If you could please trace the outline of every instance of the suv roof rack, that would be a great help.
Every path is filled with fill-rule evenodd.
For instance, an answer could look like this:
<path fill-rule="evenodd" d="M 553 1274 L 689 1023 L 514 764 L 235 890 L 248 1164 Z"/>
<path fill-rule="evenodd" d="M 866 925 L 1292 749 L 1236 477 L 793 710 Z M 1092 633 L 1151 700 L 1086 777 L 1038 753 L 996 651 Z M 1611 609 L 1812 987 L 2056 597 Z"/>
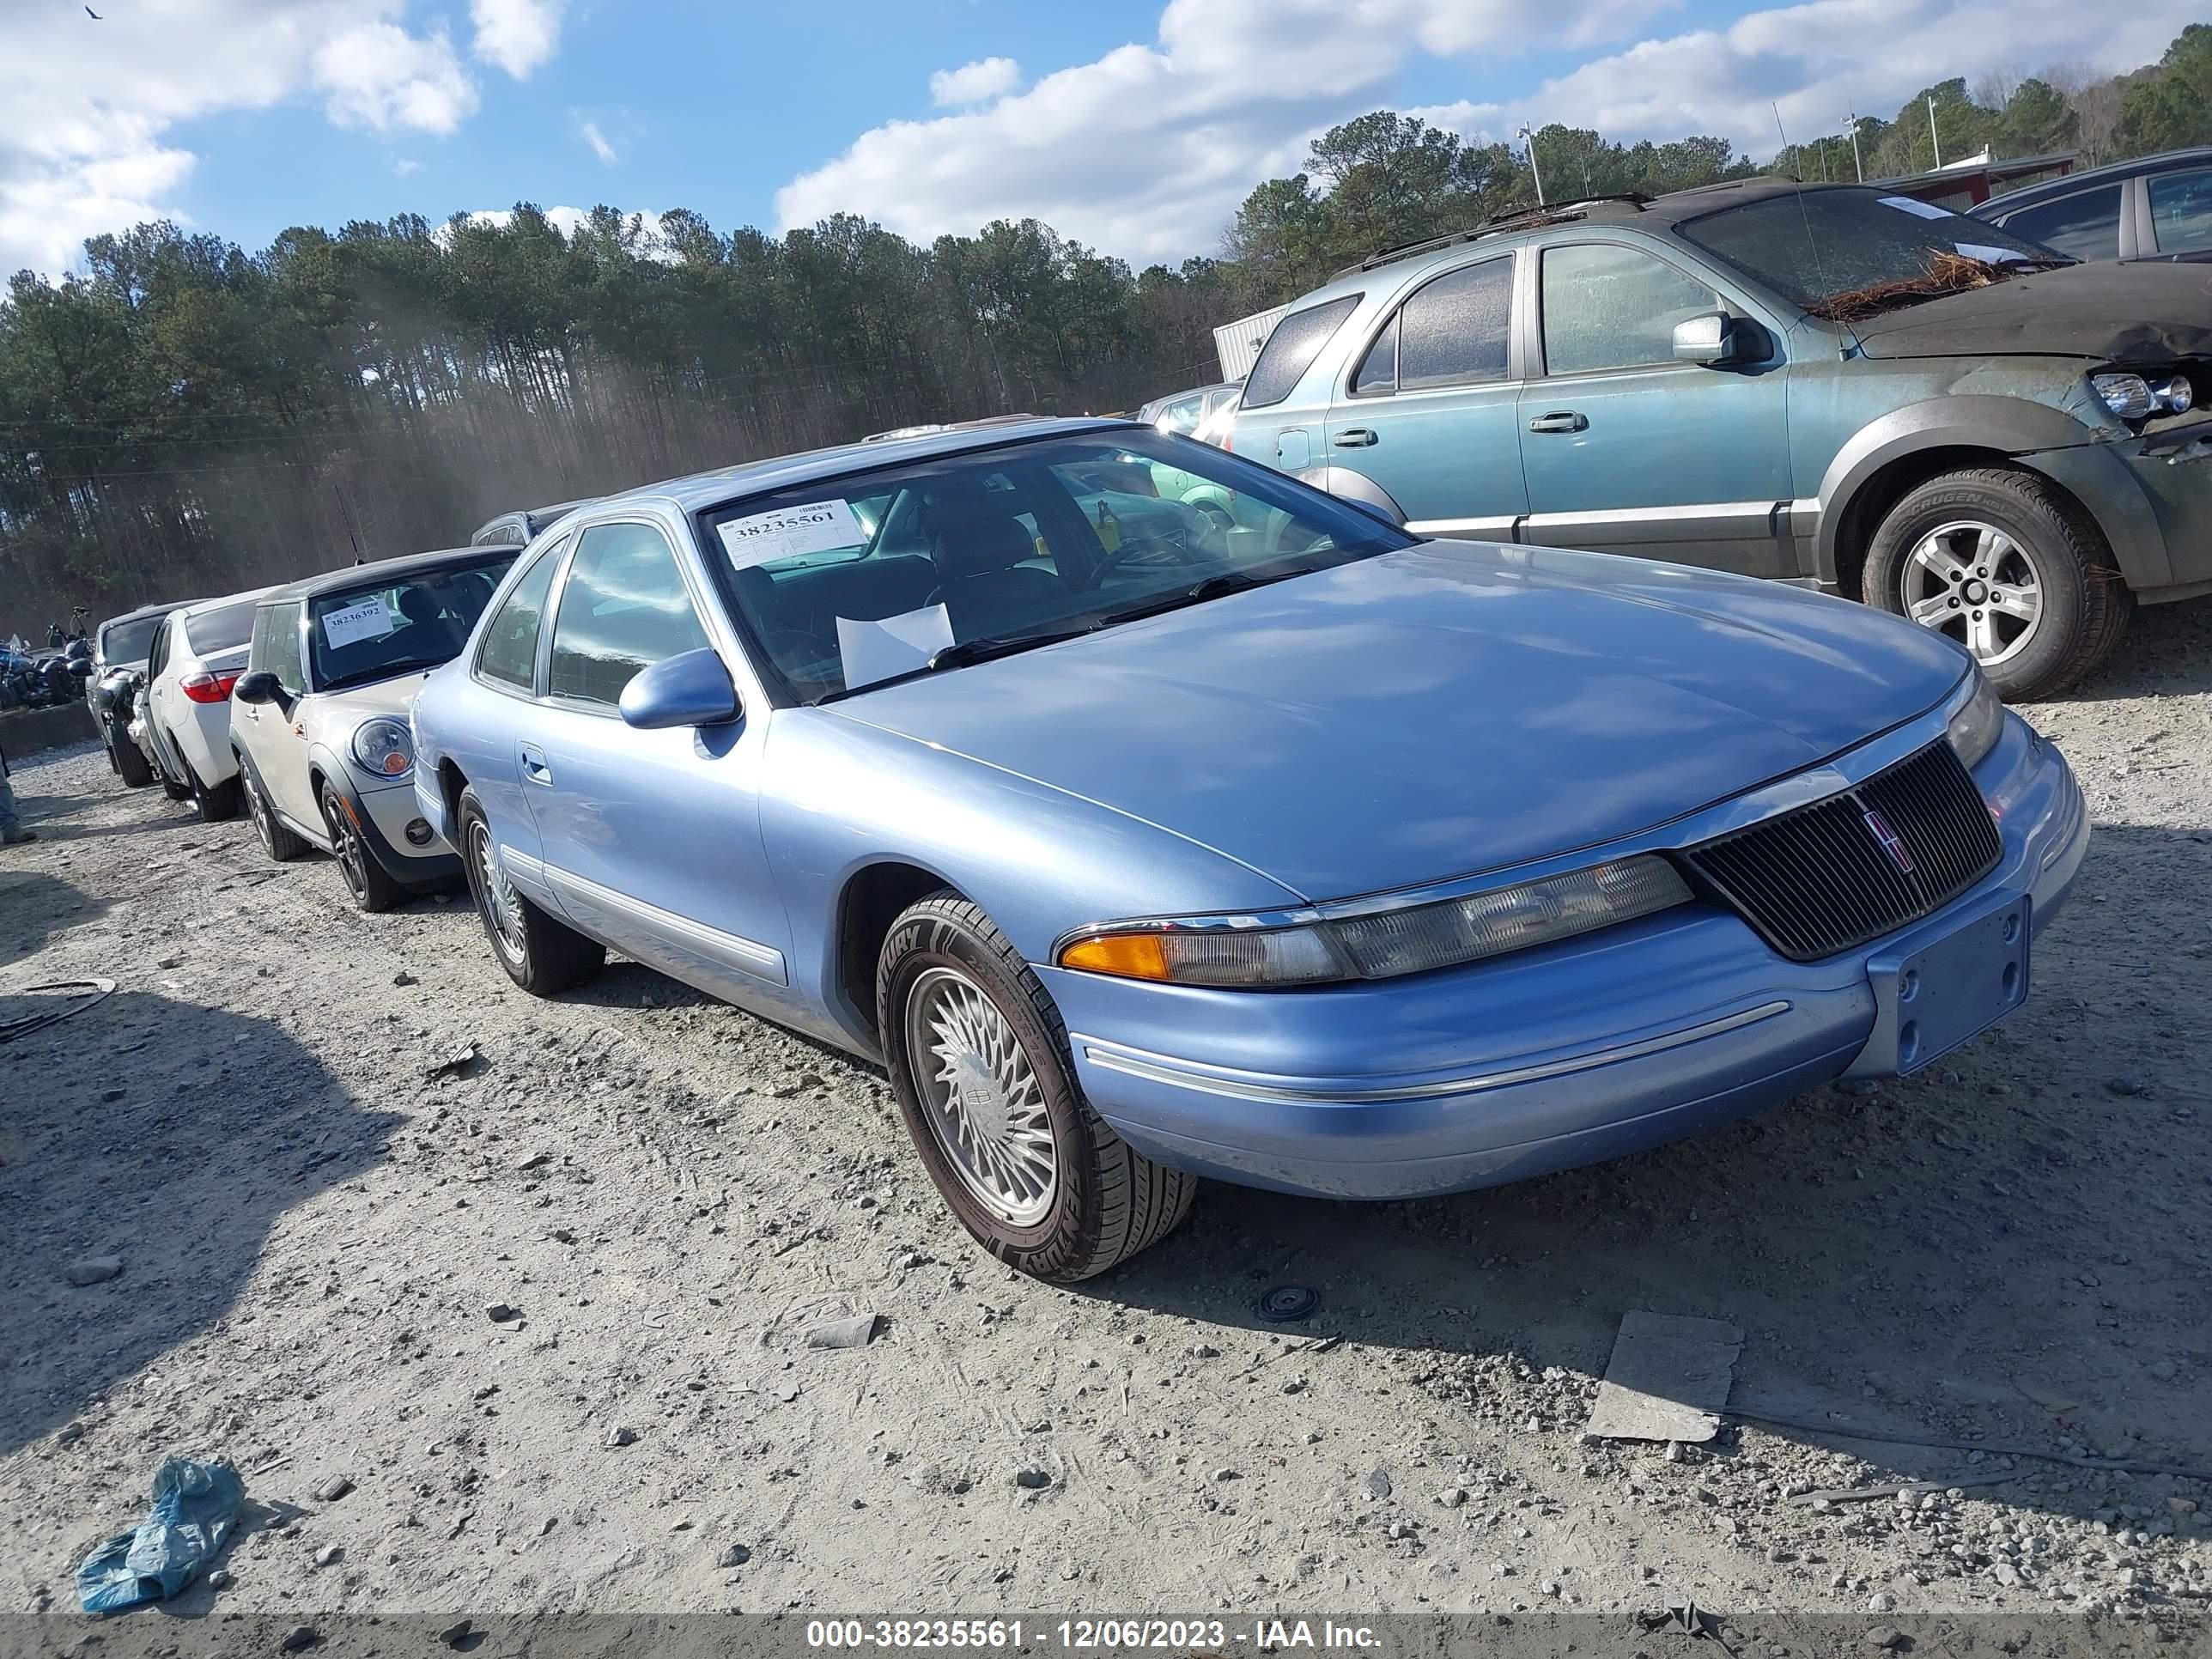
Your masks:
<path fill-rule="evenodd" d="M 1511 210 L 1488 218 L 1478 227 L 1383 249 L 1333 273 L 1331 280 L 1357 274 L 1421 254 L 1468 242 L 1492 234 L 1583 216 L 1587 209 L 1595 204 L 1614 203 L 1627 204 L 1641 211 L 1655 198 L 1640 191 L 1589 196 L 1558 204 Z"/>

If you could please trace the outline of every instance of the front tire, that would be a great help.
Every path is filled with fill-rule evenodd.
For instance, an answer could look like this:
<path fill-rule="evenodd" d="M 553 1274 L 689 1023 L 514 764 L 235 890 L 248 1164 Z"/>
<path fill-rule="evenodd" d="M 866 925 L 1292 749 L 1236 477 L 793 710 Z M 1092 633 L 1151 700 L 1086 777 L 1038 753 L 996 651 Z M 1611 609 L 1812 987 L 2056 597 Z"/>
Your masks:
<path fill-rule="evenodd" d="M 2001 695 L 2010 702 L 2051 697 L 2072 687 L 2104 661 L 2124 633 L 2134 600 L 2094 524 L 2045 482 L 2024 471 L 1980 468 L 1943 474 L 1908 492 L 1882 520 L 1869 548 L 1863 588 L 1869 602 L 1947 635 L 1972 652 Z"/>
<path fill-rule="evenodd" d="M 495 845 L 479 799 L 471 787 L 463 788 L 457 811 L 462 857 L 472 899 L 496 958 L 516 985 L 534 995 L 549 997 L 592 978 L 605 966 L 605 946 L 556 921 L 513 886 L 499 868 Z"/>
<path fill-rule="evenodd" d="M 877 1020 L 896 1098 L 925 1167 L 955 1217 L 992 1255 L 1026 1274 L 1069 1283 L 1103 1273 L 1164 1237 L 1188 1216 L 1196 1193 L 1196 1177 L 1145 1158 L 1121 1139 L 1085 1100 L 1069 1063 L 1066 1030 L 1044 987 L 980 908 L 946 890 L 912 905 L 893 925 L 878 957 Z"/>
<path fill-rule="evenodd" d="M 273 862 L 286 863 L 298 859 L 309 850 L 309 843 L 282 823 L 269 803 L 264 792 L 241 757 L 239 779 L 244 805 L 265 852 Z"/>
<path fill-rule="evenodd" d="M 384 868 L 367 843 L 363 831 L 357 825 L 351 807 L 334 785 L 325 782 L 319 800 L 335 862 L 349 896 L 361 911 L 374 914 L 390 909 L 404 899 L 406 891 Z"/>

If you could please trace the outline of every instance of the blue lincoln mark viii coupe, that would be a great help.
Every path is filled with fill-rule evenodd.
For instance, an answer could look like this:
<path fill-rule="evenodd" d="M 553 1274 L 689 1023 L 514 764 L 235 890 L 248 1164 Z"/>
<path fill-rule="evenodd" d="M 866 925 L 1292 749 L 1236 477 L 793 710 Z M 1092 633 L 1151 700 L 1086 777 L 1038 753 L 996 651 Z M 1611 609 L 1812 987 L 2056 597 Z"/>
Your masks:
<path fill-rule="evenodd" d="M 1426 541 L 1240 457 L 1123 422 L 1000 422 L 761 462 L 597 501 L 568 516 L 518 560 L 459 658 L 427 680 L 414 712 L 414 780 L 425 813 L 461 852 L 493 950 L 518 985 L 550 994 L 595 971 L 610 949 L 885 1066 L 920 1157 L 957 1218 L 998 1257 L 1050 1279 L 1095 1274 L 1164 1236 L 1188 1212 L 1200 1175 L 1322 1196 L 1391 1198 L 1462 1190 L 1615 1156 L 1689 1133 L 1839 1077 L 1913 1071 L 2004 1016 L 2027 994 L 2031 940 L 2066 896 L 2088 839 L 2085 804 L 2060 754 L 1997 702 L 1970 656 L 1944 636 L 1844 601 L 1741 576 L 1546 547 Z"/>

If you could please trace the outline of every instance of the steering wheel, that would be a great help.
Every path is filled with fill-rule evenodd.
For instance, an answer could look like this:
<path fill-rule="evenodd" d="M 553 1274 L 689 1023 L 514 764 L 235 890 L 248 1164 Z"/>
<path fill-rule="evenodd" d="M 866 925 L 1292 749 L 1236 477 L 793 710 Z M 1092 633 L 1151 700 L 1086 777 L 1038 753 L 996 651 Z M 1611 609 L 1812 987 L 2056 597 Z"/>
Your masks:
<path fill-rule="evenodd" d="M 1171 563 L 1193 569 L 1207 561 L 1181 541 L 1167 536 L 1125 536 L 1119 544 L 1093 568 L 1084 586 L 1091 591 L 1101 587 L 1109 574 L 1139 554 L 1167 555 L 1165 561 L 1156 557 L 1151 562 Z"/>

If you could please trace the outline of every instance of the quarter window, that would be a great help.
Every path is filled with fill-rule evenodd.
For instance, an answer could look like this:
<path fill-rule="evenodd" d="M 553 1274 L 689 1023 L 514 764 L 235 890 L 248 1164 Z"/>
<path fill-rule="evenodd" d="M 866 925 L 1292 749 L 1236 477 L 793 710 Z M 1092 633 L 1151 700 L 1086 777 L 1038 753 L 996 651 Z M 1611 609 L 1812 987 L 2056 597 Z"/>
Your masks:
<path fill-rule="evenodd" d="M 1249 410 L 1279 404 L 1288 397 L 1329 340 L 1359 303 L 1360 296 L 1355 294 L 1284 316 L 1274 326 L 1246 380 L 1242 406 Z"/>
<path fill-rule="evenodd" d="M 2015 234 L 2043 244 L 2078 258 L 2087 260 L 2115 259 L 2118 255 L 2118 228 L 2121 208 L 2121 188 L 2117 185 L 2076 192 L 2053 202 L 2027 208 L 2004 216 L 1999 222 Z"/>
<path fill-rule="evenodd" d="M 1677 323 L 1720 308 L 1713 291 L 1649 253 L 1615 245 L 1584 244 L 1546 249 L 1541 257 L 1541 311 L 1547 372 L 1552 375 L 1672 363 L 1672 332 Z"/>
<path fill-rule="evenodd" d="M 2147 182 L 2155 240 L 2160 252 L 2175 252 L 2212 248 L 2212 168 L 2154 175 Z"/>
<path fill-rule="evenodd" d="M 595 525 L 584 532 L 562 595 L 552 641 L 549 688 L 552 696 L 608 705 L 616 703 L 628 681 L 652 664 L 710 644 L 694 610 L 671 547 L 656 530 L 641 524 Z"/>
<path fill-rule="evenodd" d="M 476 667 L 481 677 L 526 691 L 534 688 L 534 667 L 544 611 L 550 582 L 562 550 L 559 543 L 542 553 L 514 587 L 486 627 Z"/>

